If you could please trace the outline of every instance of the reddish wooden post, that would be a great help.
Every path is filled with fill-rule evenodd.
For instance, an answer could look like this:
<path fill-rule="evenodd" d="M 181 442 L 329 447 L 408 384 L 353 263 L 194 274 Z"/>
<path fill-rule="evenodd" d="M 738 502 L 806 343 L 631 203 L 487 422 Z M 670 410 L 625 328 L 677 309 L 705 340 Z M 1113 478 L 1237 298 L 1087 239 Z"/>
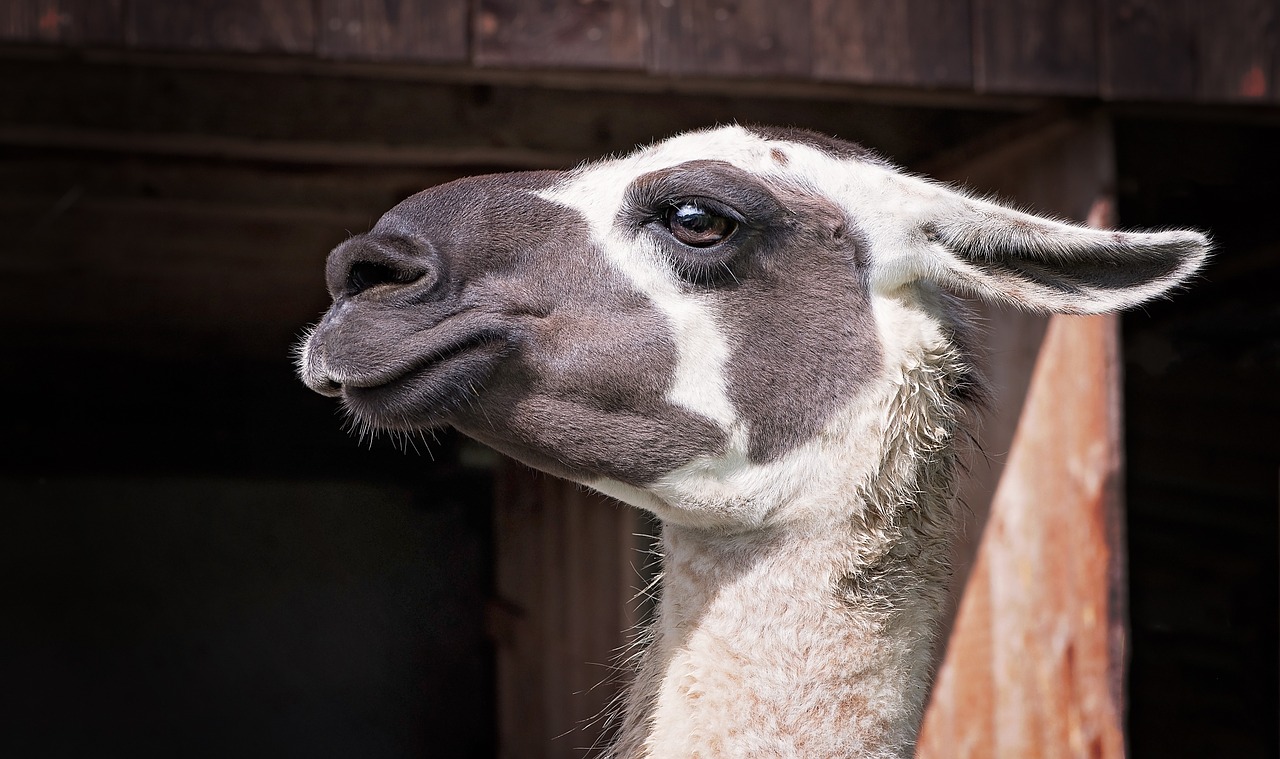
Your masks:
<path fill-rule="evenodd" d="M 1053 317 L 1039 352 L 1008 457 L 998 484 L 922 732 L 917 756 L 956 758 L 1123 757 L 1126 749 L 1123 729 L 1126 608 L 1122 522 L 1121 384 L 1117 317 Z M 1018 201 L 1036 198 L 1035 206 L 1103 224 L 1109 221 L 1112 164 L 1109 125 L 1101 120 L 1054 126 L 971 165 L 976 175 Z M 997 414 L 1008 404 L 1017 409 L 1016 388 L 998 401 Z M 996 322 L 992 329 L 1006 332 L 1012 327 Z M 984 504 L 971 502 L 980 517 Z M 1012 329 L 1027 332 L 1015 320 Z"/>
<path fill-rule="evenodd" d="M 1124 652 L 1123 554 L 1120 541 L 1121 463 L 1117 321 L 1116 317 L 1054 317 L 1046 335 L 1008 463 L 998 489 L 921 742 L 922 757 L 1123 757 L 1122 686 Z"/>

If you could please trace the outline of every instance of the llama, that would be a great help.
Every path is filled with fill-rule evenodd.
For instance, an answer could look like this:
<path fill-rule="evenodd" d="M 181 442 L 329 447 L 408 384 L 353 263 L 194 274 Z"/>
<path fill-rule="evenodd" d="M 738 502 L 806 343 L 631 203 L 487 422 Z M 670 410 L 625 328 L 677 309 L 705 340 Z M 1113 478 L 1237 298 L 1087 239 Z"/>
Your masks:
<path fill-rule="evenodd" d="M 983 404 L 985 384 L 974 366 L 976 341 L 956 292 L 1043 312 L 1100 313 L 1132 306 L 1165 293 L 1195 272 L 1208 255 L 1208 240 L 1194 231 L 1126 233 L 1095 230 L 1021 213 L 903 172 L 860 146 L 806 131 L 732 126 L 685 134 L 620 157 L 565 171 L 527 172 L 462 179 L 412 196 L 330 254 L 325 275 L 334 304 L 300 347 L 300 374 L 312 390 L 339 398 L 358 424 L 385 431 L 421 431 L 448 425 L 529 465 L 653 512 L 662 521 L 663 584 L 652 638 L 627 691 L 611 756 L 903 757 L 912 754 L 929 686 L 956 518 L 957 445 Z"/>

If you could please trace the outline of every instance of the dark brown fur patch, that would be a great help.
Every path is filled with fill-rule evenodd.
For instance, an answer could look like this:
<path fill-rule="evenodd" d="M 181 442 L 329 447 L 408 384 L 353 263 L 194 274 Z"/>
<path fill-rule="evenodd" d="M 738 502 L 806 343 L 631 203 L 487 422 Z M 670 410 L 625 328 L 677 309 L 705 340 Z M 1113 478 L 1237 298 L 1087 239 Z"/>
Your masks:
<path fill-rule="evenodd" d="M 750 456 L 755 461 L 771 461 L 812 438 L 872 377 L 881 364 L 881 350 L 872 315 L 865 269 L 859 264 L 866 252 L 860 235 L 850 233 L 844 212 L 830 203 L 805 196 L 784 194 L 781 200 L 786 212 L 768 249 L 760 251 L 755 268 L 724 306 L 734 345 L 729 369 L 731 399 L 751 425 Z"/>

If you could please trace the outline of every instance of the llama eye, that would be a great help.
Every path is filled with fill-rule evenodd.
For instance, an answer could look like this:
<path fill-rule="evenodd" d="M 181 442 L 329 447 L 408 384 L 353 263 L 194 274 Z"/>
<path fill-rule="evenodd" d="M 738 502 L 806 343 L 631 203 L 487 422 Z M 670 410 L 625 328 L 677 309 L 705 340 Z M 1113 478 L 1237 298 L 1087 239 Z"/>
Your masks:
<path fill-rule="evenodd" d="M 665 213 L 664 222 L 674 238 L 683 244 L 693 247 L 710 247 L 729 238 L 737 230 L 738 222 L 730 217 L 716 213 L 692 202 L 685 202 L 670 207 Z"/>

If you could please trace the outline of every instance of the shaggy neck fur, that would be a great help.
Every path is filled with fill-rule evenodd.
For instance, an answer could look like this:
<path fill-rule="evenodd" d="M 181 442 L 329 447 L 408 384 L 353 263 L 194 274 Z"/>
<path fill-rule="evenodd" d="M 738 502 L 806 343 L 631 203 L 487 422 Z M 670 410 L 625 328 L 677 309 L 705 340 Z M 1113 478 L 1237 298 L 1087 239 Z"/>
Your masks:
<path fill-rule="evenodd" d="M 621 731 L 611 757 L 734 756 L 809 757 L 904 757 L 912 754 L 931 678 L 936 630 L 946 602 L 956 465 L 955 436 L 979 398 L 975 374 L 950 340 L 937 338 L 888 371 L 898 374 L 880 400 L 880 420 L 881 456 L 872 474 L 847 496 L 834 523 L 794 524 L 735 534 L 665 524 L 663 529 L 664 573 L 662 597 L 650 645 L 626 702 Z"/>

